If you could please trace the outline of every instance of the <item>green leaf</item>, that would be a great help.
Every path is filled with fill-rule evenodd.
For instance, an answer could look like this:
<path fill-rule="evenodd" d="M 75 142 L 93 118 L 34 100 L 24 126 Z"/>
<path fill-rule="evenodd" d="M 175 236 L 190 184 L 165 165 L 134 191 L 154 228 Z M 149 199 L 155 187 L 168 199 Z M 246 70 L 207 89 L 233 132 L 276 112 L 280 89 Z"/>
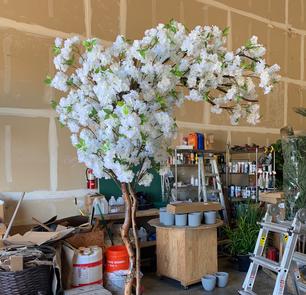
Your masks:
<path fill-rule="evenodd" d="M 223 36 L 227 36 L 228 35 L 230 31 L 230 27 L 227 27 L 223 29 L 222 34 Z"/>
<path fill-rule="evenodd" d="M 113 111 L 109 109 L 103 109 L 104 112 L 109 115 L 112 114 Z"/>
<path fill-rule="evenodd" d="M 125 104 L 122 109 L 124 115 L 128 115 L 129 113 L 129 109 Z"/>
<path fill-rule="evenodd" d="M 124 106 L 125 102 L 123 101 L 118 101 L 117 104 L 117 106 L 121 107 Z"/>
<path fill-rule="evenodd" d="M 177 64 L 170 72 L 177 77 L 181 78 L 184 74 L 183 72 L 179 70 Z"/>
<path fill-rule="evenodd" d="M 146 48 L 142 48 L 144 49 L 139 49 L 137 50 L 142 57 L 145 58 L 147 50 L 149 49 Z"/>
<path fill-rule="evenodd" d="M 87 51 L 91 52 L 93 48 L 97 43 L 97 40 L 95 39 L 91 39 L 93 40 L 84 40 L 82 43 L 83 47 L 84 46 Z"/>
<path fill-rule="evenodd" d="M 159 95 L 158 95 L 156 99 L 157 101 L 160 105 L 163 110 L 166 106 L 166 102 L 165 98 Z"/>
<path fill-rule="evenodd" d="M 140 114 L 139 116 L 141 120 L 141 125 L 142 125 L 148 121 L 148 119 L 144 114 Z"/>
<path fill-rule="evenodd" d="M 86 151 L 87 147 L 86 148 L 86 144 L 84 140 L 85 139 L 80 138 L 78 143 L 76 144 L 76 148 L 83 151 Z"/>
<path fill-rule="evenodd" d="M 89 119 L 90 118 L 95 121 L 99 121 L 98 112 L 95 108 L 93 108 L 89 115 Z"/>
<path fill-rule="evenodd" d="M 52 50 L 54 55 L 57 55 L 61 53 L 61 48 L 54 45 L 53 44 Z"/>
<path fill-rule="evenodd" d="M 175 98 L 177 98 L 177 91 L 173 89 L 170 91 L 170 95 L 174 97 Z"/>
<path fill-rule="evenodd" d="M 52 109 L 55 110 L 58 104 L 55 100 L 51 100 L 50 104 L 51 104 Z"/>
<path fill-rule="evenodd" d="M 247 40 L 245 45 L 246 49 L 250 49 L 253 48 L 253 45 L 251 41 L 249 40 Z"/>
<path fill-rule="evenodd" d="M 70 113 L 71 113 L 73 109 L 72 106 L 73 105 L 70 105 L 66 107 L 67 112 Z"/>
<path fill-rule="evenodd" d="M 209 101 L 210 100 L 209 96 L 209 92 L 206 92 L 203 96 L 203 100 L 205 101 Z"/>
<path fill-rule="evenodd" d="M 144 134 L 142 131 L 140 132 L 141 136 L 142 142 L 145 143 L 148 137 L 148 135 Z"/>
<path fill-rule="evenodd" d="M 105 142 L 103 145 L 102 143 L 101 150 L 105 153 L 110 150 L 110 143 L 109 142 Z"/>
<path fill-rule="evenodd" d="M 44 81 L 45 84 L 47 85 L 51 85 L 52 81 L 51 75 L 50 77 L 49 75 L 47 76 L 46 77 Z"/>
<path fill-rule="evenodd" d="M 253 66 L 251 65 L 253 64 L 246 62 L 248 61 L 243 60 L 241 63 L 241 68 L 248 70 L 251 70 Z"/>
<path fill-rule="evenodd" d="M 72 56 L 71 59 L 66 60 L 64 64 L 69 65 L 69 66 L 73 65 L 75 60 L 74 56 Z"/>
<path fill-rule="evenodd" d="M 73 80 L 74 79 L 71 78 L 67 79 L 66 84 L 69 86 L 73 86 L 74 85 Z"/>
<path fill-rule="evenodd" d="M 178 32 L 177 31 L 177 29 L 175 25 L 175 21 L 174 20 L 170 20 L 170 21 L 169 23 L 164 25 L 164 27 L 168 30 L 169 30 L 174 33 Z"/>

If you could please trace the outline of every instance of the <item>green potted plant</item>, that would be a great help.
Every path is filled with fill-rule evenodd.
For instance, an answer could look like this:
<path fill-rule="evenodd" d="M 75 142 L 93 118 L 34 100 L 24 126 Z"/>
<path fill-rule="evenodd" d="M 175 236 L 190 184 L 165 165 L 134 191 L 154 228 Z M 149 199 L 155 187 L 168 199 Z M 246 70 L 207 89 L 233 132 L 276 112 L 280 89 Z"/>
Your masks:
<path fill-rule="evenodd" d="M 262 211 L 260 207 L 256 204 L 248 204 L 246 205 L 239 205 L 237 212 L 237 217 L 236 226 L 232 228 L 228 226 L 225 228 L 225 232 L 229 240 L 228 248 L 230 255 L 236 257 L 238 261 L 238 267 L 239 271 L 247 271 L 250 263 L 249 254 L 253 252 L 256 242 L 258 235 L 259 229 L 259 225 L 256 223 L 262 218 Z"/>

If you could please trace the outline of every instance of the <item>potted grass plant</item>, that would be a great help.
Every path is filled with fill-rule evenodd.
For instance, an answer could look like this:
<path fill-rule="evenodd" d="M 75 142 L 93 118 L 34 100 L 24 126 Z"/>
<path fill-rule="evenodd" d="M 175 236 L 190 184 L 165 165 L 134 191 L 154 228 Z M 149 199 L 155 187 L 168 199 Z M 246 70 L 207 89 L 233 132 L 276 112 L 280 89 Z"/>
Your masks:
<path fill-rule="evenodd" d="M 237 258 L 238 264 L 238 269 L 243 272 L 247 271 L 250 263 L 249 254 L 253 252 L 256 242 L 259 230 L 259 225 L 256 223 L 262 218 L 262 211 L 260 207 L 256 204 L 243 204 L 238 207 L 237 212 L 237 217 L 236 226 L 234 227 L 226 226 L 225 231 L 227 236 L 230 241 L 228 245 L 228 251 L 233 257 Z"/>

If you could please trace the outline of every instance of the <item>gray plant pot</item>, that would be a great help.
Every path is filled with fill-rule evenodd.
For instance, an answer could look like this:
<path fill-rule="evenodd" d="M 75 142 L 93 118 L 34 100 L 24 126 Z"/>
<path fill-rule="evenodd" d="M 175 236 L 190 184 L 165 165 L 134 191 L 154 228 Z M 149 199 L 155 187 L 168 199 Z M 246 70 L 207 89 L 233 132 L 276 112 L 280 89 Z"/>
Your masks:
<path fill-rule="evenodd" d="M 208 212 L 204 212 L 205 224 L 215 224 L 216 222 L 216 211 L 206 211 Z"/>
<path fill-rule="evenodd" d="M 216 285 L 216 276 L 212 275 L 205 275 L 205 276 L 201 278 L 202 285 L 205 291 L 213 291 Z"/>
<path fill-rule="evenodd" d="M 163 224 L 167 226 L 173 226 L 174 224 L 174 214 L 169 213 L 167 212 L 163 212 L 164 216 L 163 214 Z"/>
<path fill-rule="evenodd" d="M 188 225 L 192 227 L 196 227 L 200 226 L 202 218 L 202 213 L 200 212 L 195 212 L 193 213 L 189 213 L 188 216 Z"/>
<path fill-rule="evenodd" d="M 217 279 L 217 286 L 221 288 L 227 287 L 226 286 L 228 283 L 229 278 L 229 274 L 226 272 L 218 272 L 216 273 L 215 274 L 215 275 Z"/>
<path fill-rule="evenodd" d="M 164 208 L 160 208 L 159 211 L 160 217 L 159 215 L 160 219 L 160 223 L 163 224 L 164 224 L 165 220 L 165 216 L 167 212 L 165 206 Z"/>
<path fill-rule="evenodd" d="M 187 214 L 176 214 L 175 217 L 175 225 L 180 227 L 182 226 L 186 226 L 187 224 Z"/>

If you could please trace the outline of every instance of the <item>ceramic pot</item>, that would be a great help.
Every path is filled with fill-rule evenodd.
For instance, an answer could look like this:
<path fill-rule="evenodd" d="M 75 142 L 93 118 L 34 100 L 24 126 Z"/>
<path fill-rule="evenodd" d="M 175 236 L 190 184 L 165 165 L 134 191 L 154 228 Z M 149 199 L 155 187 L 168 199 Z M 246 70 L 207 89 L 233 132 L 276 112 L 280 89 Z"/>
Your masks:
<path fill-rule="evenodd" d="M 160 208 L 159 211 L 160 223 L 163 224 L 164 224 L 165 217 L 165 213 L 167 213 L 166 208 Z"/>
<path fill-rule="evenodd" d="M 196 227 L 200 226 L 202 218 L 202 216 L 201 212 L 197 212 L 193 213 L 189 213 L 188 216 L 188 225 L 192 227 Z"/>
<path fill-rule="evenodd" d="M 215 274 L 215 275 L 217 279 L 217 286 L 221 288 L 227 287 L 225 286 L 228 284 L 229 274 L 226 272 L 218 272 L 216 273 Z"/>
<path fill-rule="evenodd" d="M 249 268 L 250 262 L 251 262 L 249 256 L 250 255 L 239 255 L 237 256 L 238 260 L 238 270 L 241 272 L 247 272 Z"/>
<path fill-rule="evenodd" d="M 216 285 L 216 276 L 212 275 L 205 275 L 205 276 L 201 278 L 202 285 L 205 291 L 213 291 Z"/>
<path fill-rule="evenodd" d="M 205 224 L 215 224 L 216 222 L 216 211 L 206 211 L 208 212 L 204 212 Z"/>
<path fill-rule="evenodd" d="M 187 214 L 176 214 L 175 217 L 175 225 L 180 227 L 182 226 L 186 226 L 187 224 Z"/>
<path fill-rule="evenodd" d="M 167 226 L 173 226 L 174 224 L 174 214 L 169 213 L 167 212 L 163 212 L 163 224 Z"/>

